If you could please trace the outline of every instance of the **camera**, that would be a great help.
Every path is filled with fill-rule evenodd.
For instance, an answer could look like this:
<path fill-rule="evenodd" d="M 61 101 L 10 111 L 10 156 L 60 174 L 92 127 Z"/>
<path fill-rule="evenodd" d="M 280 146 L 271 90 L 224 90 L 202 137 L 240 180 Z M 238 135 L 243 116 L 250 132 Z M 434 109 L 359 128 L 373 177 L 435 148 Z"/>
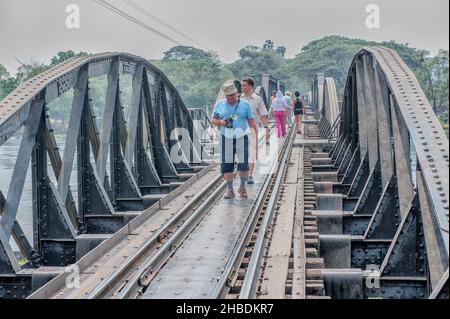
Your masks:
<path fill-rule="evenodd" d="M 226 122 L 226 128 L 233 128 L 233 119 L 229 118 L 223 120 Z"/>

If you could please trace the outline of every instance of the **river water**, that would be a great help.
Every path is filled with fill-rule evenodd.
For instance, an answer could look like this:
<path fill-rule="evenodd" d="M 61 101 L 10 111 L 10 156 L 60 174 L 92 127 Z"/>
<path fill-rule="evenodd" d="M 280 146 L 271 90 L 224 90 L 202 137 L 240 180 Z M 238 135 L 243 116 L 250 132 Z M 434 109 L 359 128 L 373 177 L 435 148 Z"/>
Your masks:
<path fill-rule="evenodd" d="M 5 142 L 0 148 L 0 190 L 6 198 L 10 184 L 20 145 L 22 133 L 22 129 Z M 32 243 L 32 201 L 31 162 L 28 167 L 27 175 L 22 194 L 17 214 L 17 219 L 30 243 Z M 76 155 L 73 167 L 70 183 L 72 194 L 77 205 L 78 205 L 77 196 L 77 170 Z M 54 135 L 62 156 L 64 149 L 65 135 Z M 52 182 L 56 185 L 56 181 L 50 161 L 48 159 L 48 174 Z M 17 247 L 12 239 L 11 244 L 15 250 Z"/>

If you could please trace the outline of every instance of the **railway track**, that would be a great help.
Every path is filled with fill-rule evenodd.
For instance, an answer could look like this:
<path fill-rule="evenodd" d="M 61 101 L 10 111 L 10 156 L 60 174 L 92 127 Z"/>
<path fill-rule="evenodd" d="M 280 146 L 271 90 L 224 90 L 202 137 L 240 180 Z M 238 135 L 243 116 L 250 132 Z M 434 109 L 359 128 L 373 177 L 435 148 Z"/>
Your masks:
<path fill-rule="evenodd" d="M 158 273 L 161 268 L 171 259 L 176 251 L 183 243 L 202 220 L 214 205 L 223 195 L 225 188 L 225 184 L 223 181 L 217 189 L 212 190 L 208 196 L 204 198 L 203 202 L 194 209 L 192 215 L 166 240 L 162 244 L 154 254 L 136 268 L 131 270 L 134 273 L 125 281 L 123 286 L 112 294 L 112 298 L 123 299 L 137 299 L 142 297 L 144 292 Z M 262 134 L 258 142 L 260 147 L 265 141 L 264 137 Z M 92 298 L 97 298 L 100 296 L 92 293 Z M 97 287 L 99 292 L 103 288 Z"/>
<path fill-rule="evenodd" d="M 311 175 L 311 150 L 303 147 L 293 147 L 295 134 L 291 131 L 289 140 L 285 148 L 283 157 L 274 175 L 267 183 L 267 187 L 258 216 L 251 233 L 246 242 L 242 244 L 241 252 L 228 279 L 228 288 L 225 293 L 219 294 L 215 297 L 224 297 L 228 299 L 269 298 L 297 299 L 302 298 L 330 298 L 325 295 L 324 286 L 320 269 L 324 267 L 323 259 L 319 257 L 319 242 L 316 217 L 311 214 L 315 207 L 314 185 Z M 316 136 L 318 131 L 317 127 L 310 132 L 310 137 Z"/>
<path fill-rule="evenodd" d="M 217 165 L 212 164 L 212 168 L 201 177 L 199 181 L 183 192 L 176 198 L 169 201 L 144 218 L 138 227 L 133 229 L 129 223 L 127 234 L 121 238 L 119 243 L 110 249 L 98 247 L 99 252 L 94 249 L 90 254 L 97 255 L 88 266 L 80 270 L 80 287 L 76 289 L 66 287 L 49 285 L 43 287 L 29 298 L 40 298 L 44 295 L 48 298 L 102 298 L 113 297 L 127 283 L 129 276 L 133 273 L 135 268 L 154 253 L 160 250 L 186 222 L 195 219 L 196 214 L 205 202 L 210 200 L 224 189 L 224 185 L 220 177 Z M 80 267 L 86 262 L 82 259 L 76 265 Z"/>
<path fill-rule="evenodd" d="M 225 184 L 218 173 L 217 176 L 210 184 L 206 185 L 202 192 L 193 198 L 195 204 L 186 211 L 178 213 L 183 216 L 175 222 L 169 222 L 167 226 L 149 239 L 134 253 L 128 257 L 126 261 L 114 272 L 107 277 L 85 297 L 89 299 L 100 298 L 135 299 L 140 298 L 145 290 L 158 272 L 163 267 L 193 230 L 195 229 L 211 208 L 223 194 L 225 190 Z M 259 142 L 260 146 L 264 141 L 264 137 L 262 135 Z"/>
<path fill-rule="evenodd" d="M 181 200 L 175 199 L 172 205 L 161 209 L 138 229 L 129 232 L 129 238 L 123 240 L 124 244 L 116 246 L 114 251 L 107 251 L 104 255 L 99 257 L 93 265 L 80 273 L 80 288 L 76 289 L 65 288 L 47 294 L 51 298 L 85 298 L 89 299 L 104 298 L 139 298 L 145 289 L 159 270 L 171 257 L 186 238 L 196 227 L 209 210 L 222 195 L 225 189 L 225 185 L 216 166 L 203 177 L 204 182 L 199 182 L 192 191 L 181 195 Z M 160 224 L 162 216 L 170 216 Z M 260 144 L 264 143 L 264 137 L 261 135 Z"/>
<path fill-rule="evenodd" d="M 250 264 L 250 259 L 253 251 L 254 251 L 257 238 L 261 239 L 256 247 L 263 247 L 264 243 L 264 234 L 258 238 L 258 230 L 262 229 L 261 224 L 266 223 L 270 220 L 270 216 L 264 213 L 271 211 L 270 207 L 274 205 L 274 199 L 271 195 L 278 192 L 281 178 L 292 143 L 293 137 L 293 129 L 288 134 L 277 161 L 272 169 L 273 174 L 267 174 L 264 184 L 254 205 L 250 216 L 236 244 L 236 247 L 226 267 L 223 272 L 223 275 L 219 281 L 211 297 L 214 298 L 237 298 L 244 284 L 245 274 L 249 268 L 254 274 L 258 270 L 256 264 L 260 261 L 259 254 L 256 258 L 256 261 Z M 250 282 L 247 284 L 251 285 L 254 283 Z"/>
<path fill-rule="evenodd" d="M 181 211 L 175 216 L 159 231 L 149 238 L 132 254 L 111 274 L 106 278 L 86 296 L 87 299 L 110 298 L 136 298 L 141 292 L 141 288 L 146 286 L 148 282 L 152 279 L 154 275 L 180 245 L 186 237 L 198 224 L 205 215 L 210 207 L 219 199 L 225 188 L 219 174 L 219 178 L 214 178 L 212 182 L 205 186 L 203 190 L 193 198 L 195 204 Z"/>
<path fill-rule="evenodd" d="M 80 287 L 76 289 L 66 287 L 52 291 L 49 287 L 45 294 L 49 298 L 78 298 L 95 299 L 99 298 L 130 299 L 141 298 L 154 278 L 173 256 L 192 231 L 196 228 L 211 208 L 223 194 L 225 185 L 217 171 L 216 166 L 203 177 L 207 184 L 186 195 L 182 206 L 164 207 L 134 231 L 130 230 L 127 238 L 122 241 L 122 245 L 118 245 L 103 255 L 98 257 L 95 262 L 80 273 Z M 286 184 L 290 178 L 292 186 L 297 187 L 297 176 L 302 159 L 292 157 L 300 155 L 298 147 L 293 154 L 292 147 L 295 136 L 292 128 L 283 145 L 276 162 L 272 164 L 271 173 L 267 175 L 263 186 L 244 228 L 237 241 L 236 246 L 211 297 L 216 298 L 256 298 L 256 289 L 261 290 L 258 281 L 262 261 L 266 265 L 264 253 L 271 244 L 267 240 L 273 226 L 273 220 L 280 208 L 279 198 L 283 198 L 287 193 Z M 292 294 L 292 273 L 291 269 L 286 280 L 286 298 Z M 292 246 L 289 264 L 292 268 L 294 255 Z M 172 216 L 158 226 L 162 216 Z M 303 246 L 304 239 L 295 245 Z M 30 298 L 43 296 L 42 292 Z M 299 268 L 302 268 L 304 263 L 302 258 Z M 291 164 L 296 161 L 295 170 Z M 260 144 L 264 142 L 263 135 Z"/>

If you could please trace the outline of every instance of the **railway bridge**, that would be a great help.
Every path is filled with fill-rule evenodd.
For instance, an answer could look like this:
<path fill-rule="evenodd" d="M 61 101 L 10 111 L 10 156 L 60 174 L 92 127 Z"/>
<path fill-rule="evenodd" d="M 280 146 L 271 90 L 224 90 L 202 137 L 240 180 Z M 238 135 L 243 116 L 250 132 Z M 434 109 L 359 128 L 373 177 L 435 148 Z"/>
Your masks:
<path fill-rule="evenodd" d="M 382 47 L 365 47 L 356 53 L 349 69 L 343 97 L 339 103 L 333 78 L 320 73 L 312 81 L 301 135 L 292 126 L 284 139 L 271 136 L 270 146 L 260 136 L 259 159 L 247 199 L 223 200 L 225 187 L 218 170 L 217 132 L 202 109 L 190 109 L 183 102 L 176 89 L 162 72 L 146 60 L 126 53 L 108 53 L 72 58 L 27 81 L 0 102 L 0 152 L 15 136 L 19 144 L 7 190 L 0 190 L 0 298 L 244 298 L 284 298 L 291 299 L 368 298 L 402 299 L 419 298 L 448 298 L 449 156 L 448 140 L 416 78 L 396 52 Z M 62 143 L 53 128 L 52 109 L 55 101 L 67 96 L 71 98 L 70 117 Z M 274 88 L 283 88 L 283 83 L 263 74 L 256 91 L 267 101 L 267 94 Z M 92 101 L 98 79 L 105 82 L 104 105 L 95 108 Z M 31 233 L 24 230 L 23 217 L 31 223 Z M 26 188 L 29 192 L 29 212 L 24 207 Z"/>

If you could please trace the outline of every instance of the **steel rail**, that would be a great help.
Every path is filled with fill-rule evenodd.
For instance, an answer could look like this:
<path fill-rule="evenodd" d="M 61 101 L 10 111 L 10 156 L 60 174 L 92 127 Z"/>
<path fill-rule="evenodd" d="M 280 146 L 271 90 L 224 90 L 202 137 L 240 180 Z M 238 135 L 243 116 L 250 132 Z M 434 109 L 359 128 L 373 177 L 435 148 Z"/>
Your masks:
<path fill-rule="evenodd" d="M 270 174 L 268 174 L 265 179 L 259 195 L 254 205 L 253 206 L 251 215 L 248 217 L 248 221 L 240 235 L 237 242 L 217 284 L 210 297 L 212 299 L 221 299 L 226 295 L 227 283 L 229 278 L 235 269 L 245 252 L 245 245 L 250 240 L 263 209 L 263 206 L 269 192 L 274 176 Z M 283 154 L 288 144 L 288 140 L 286 139 L 280 154 Z M 273 165 L 277 165 L 277 167 L 272 166 L 271 171 L 273 168 L 277 169 L 281 160 L 279 159 L 278 161 L 273 163 Z M 292 134 L 291 130 L 290 134 Z"/>
<path fill-rule="evenodd" d="M 201 172 L 205 172 L 199 177 L 192 177 L 181 186 L 177 188 L 172 192 L 167 195 L 167 199 L 164 198 L 159 201 L 147 209 L 140 215 L 136 217 L 109 238 L 105 240 L 75 263 L 73 266 L 78 267 L 81 273 L 85 272 L 100 259 L 115 247 L 125 240 L 136 230 L 143 224 L 149 221 L 159 212 L 164 209 L 167 204 L 176 196 L 178 196 L 203 176 L 211 172 L 216 166 L 216 165 L 212 163 Z M 60 291 L 64 288 L 69 272 L 64 272 L 31 294 L 28 298 L 35 299 L 48 299 L 60 293 Z"/>
<path fill-rule="evenodd" d="M 129 279 L 127 283 L 119 292 L 117 296 L 118 299 L 126 299 L 130 297 L 139 290 L 139 287 L 146 287 L 157 272 L 157 271 L 171 255 L 173 255 L 187 237 L 197 226 L 221 196 L 225 188 L 226 184 L 222 183 L 220 187 L 214 191 L 187 220 L 183 224 L 170 239 L 163 244 L 151 258 L 147 260 L 144 264 L 137 269 L 133 276 Z M 133 297 L 137 297 L 140 294 L 138 293 Z"/>
<path fill-rule="evenodd" d="M 175 251 L 171 252 L 173 246 L 174 247 L 178 248 L 187 237 L 191 233 L 213 205 L 217 201 L 216 196 L 218 194 L 212 194 L 214 202 L 203 203 L 198 209 L 202 215 L 197 222 L 191 222 L 192 226 L 186 225 L 188 221 L 184 224 L 170 240 L 165 243 L 165 248 L 161 247 L 155 255 L 148 260 L 144 266 L 139 268 L 135 274 L 129 279 L 127 283 L 120 291 L 117 297 L 118 299 L 135 298 L 141 296 L 139 291 L 140 287 L 146 288 L 157 273 L 162 265 L 172 256 Z M 259 146 L 264 142 L 264 134 L 260 137 Z M 181 229 L 185 227 L 188 229 Z"/>
<path fill-rule="evenodd" d="M 260 226 L 249 264 L 238 299 L 248 299 L 254 297 L 261 272 L 261 267 L 263 259 L 264 251 L 267 242 L 266 233 L 272 219 L 273 214 L 275 210 L 274 207 L 279 199 L 278 196 L 286 168 L 287 162 L 293 146 L 293 140 L 295 136 L 291 128 L 290 136 L 288 142 L 278 169 L 276 180 L 274 184 L 274 189 L 272 193 L 264 215 L 263 220 Z"/>
<path fill-rule="evenodd" d="M 194 205 L 210 192 L 220 180 L 222 176 L 218 175 L 197 194 L 175 215 L 156 233 L 142 243 L 137 250 L 132 253 L 121 265 L 90 292 L 85 298 L 88 299 L 100 298 L 107 294 L 108 290 L 113 289 L 132 267 L 149 253 L 153 252 L 161 236 L 168 232 L 171 228 L 176 226 L 183 218 L 190 214 L 187 221 L 179 228 L 181 229 L 198 215 L 201 207 L 197 209 L 190 215 L 191 211 Z M 215 190 L 213 194 L 214 195 L 223 191 L 225 184 L 224 182 L 220 182 L 219 186 Z M 165 244 L 158 250 L 158 253 L 165 249 Z M 175 234 L 169 241 L 176 236 Z"/>
<path fill-rule="evenodd" d="M 85 299 L 103 298 L 107 296 L 109 292 L 112 297 L 118 291 L 117 298 L 122 299 L 128 298 L 142 286 L 145 286 L 144 280 L 148 280 L 149 273 L 151 273 L 167 259 L 172 255 L 183 241 L 195 228 L 218 199 L 225 189 L 225 182 L 221 182 L 219 186 L 210 194 L 207 193 L 223 178 L 219 175 L 201 190 L 202 191 L 190 200 L 189 205 L 184 206 L 177 215 L 172 217 L 167 223 L 165 227 L 148 239 L 111 274 L 90 292 Z M 171 237 L 158 248 L 157 252 L 153 255 L 154 249 L 149 255 L 149 250 L 157 244 L 161 234 L 166 232 L 191 210 L 193 205 L 201 200 L 207 194 L 210 196 L 203 200 L 201 205 L 195 209 Z M 131 277 L 127 277 L 130 269 L 137 265 L 135 264 L 139 264 L 131 275 Z M 115 289 L 120 282 L 121 278 L 125 283 L 119 289 Z M 263 135 L 260 139 L 260 145 L 265 140 Z M 138 263 L 144 258 L 144 263 Z M 142 258 L 143 254 L 147 256 Z"/>

